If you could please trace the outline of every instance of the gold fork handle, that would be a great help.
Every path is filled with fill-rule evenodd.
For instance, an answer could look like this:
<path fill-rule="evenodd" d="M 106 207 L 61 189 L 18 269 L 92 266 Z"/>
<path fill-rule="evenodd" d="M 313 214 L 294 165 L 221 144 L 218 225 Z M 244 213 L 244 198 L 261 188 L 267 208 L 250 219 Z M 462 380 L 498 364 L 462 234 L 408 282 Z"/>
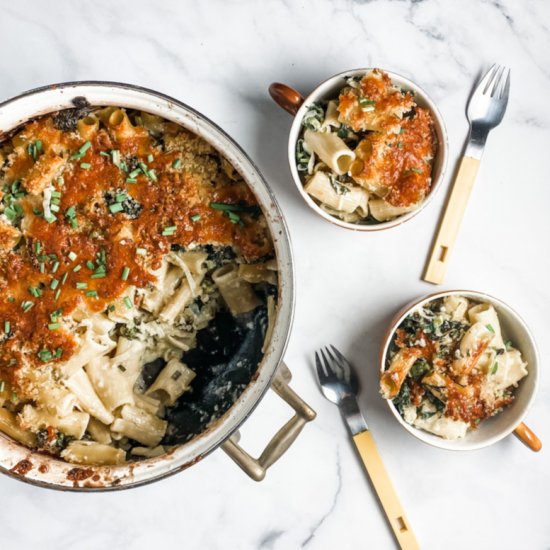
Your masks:
<path fill-rule="evenodd" d="M 450 258 L 466 208 L 478 171 L 480 160 L 467 156 L 463 156 L 437 235 L 423 279 L 428 282 L 435 284 L 441 284 L 445 276 Z"/>
<path fill-rule="evenodd" d="M 402 550 L 416 550 L 420 548 L 417 542 L 413 531 L 406 517 L 381 458 L 378 452 L 371 433 L 367 430 L 352 436 L 363 463 L 367 471 L 385 512 L 391 527 L 399 545 Z"/>

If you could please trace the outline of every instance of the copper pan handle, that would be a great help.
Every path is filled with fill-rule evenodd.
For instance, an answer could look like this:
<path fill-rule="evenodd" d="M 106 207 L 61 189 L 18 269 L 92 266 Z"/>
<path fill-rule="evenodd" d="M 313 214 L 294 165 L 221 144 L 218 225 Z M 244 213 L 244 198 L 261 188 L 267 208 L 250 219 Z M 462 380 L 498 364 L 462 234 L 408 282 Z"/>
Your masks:
<path fill-rule="evenodd" d="M 515 428 L 514 433 L 528 448 L 535 452 L 540 451 L 542 447 L 542 443 L 536 435 L 525 423 L 521 423 Z"/>
<path fill-rule="evenodd" d="M 303 96 L 296 90 L 282 83 L 272 83 L 269 87 L 269 92 L 273 100 L 282 108 L 294 117 L 304 101 Z"/>
<path fill-rule="evenodd" d="M 251 478 L 256 481 L 262 481 L 268 468 L 274 464 L 288 449 L 296 439 L 305 425 L 316 417 L 316 413 L 289 387 L 288 383 L 291 378 L 291 373 L 283 362 L 273 381 L 272 388 L 284 401 L 294 409 L 296 413 L 273 437 L 264 450 L 259 458 L 254 458 L 238 445 L 239 437 L 238 431 L 222 444 L 222 448 L 229 457 Z"/>

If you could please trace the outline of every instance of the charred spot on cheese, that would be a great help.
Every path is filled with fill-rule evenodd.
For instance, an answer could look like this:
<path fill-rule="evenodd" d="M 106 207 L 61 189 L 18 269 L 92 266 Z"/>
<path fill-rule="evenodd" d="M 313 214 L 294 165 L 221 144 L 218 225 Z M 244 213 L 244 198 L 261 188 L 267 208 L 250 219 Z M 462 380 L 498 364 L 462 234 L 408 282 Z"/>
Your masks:
<path fill-rule="evenodd" d="M 85 97 L 77 96 L 72 101 L 74 108 L 60 111 L 53 116 L 53 123 L 56 128 L 65 132 L 70 132 L 75 131 L 79 120 L 86 117 L 91 111 L 91 106 Z"/>
<path fill-rule="evenodd" d="M 107 207 L 111 213 L 116 213 L 116 211 L 122 212 L 127 215 L 131 219 L 137 219 L 144 208 L 141 203 L 128 194 L 125 190 L 121 189 L 113 192 L 107 191 L 104 196 Z M 120 205 L 120 210 L 114 206 Z"/>

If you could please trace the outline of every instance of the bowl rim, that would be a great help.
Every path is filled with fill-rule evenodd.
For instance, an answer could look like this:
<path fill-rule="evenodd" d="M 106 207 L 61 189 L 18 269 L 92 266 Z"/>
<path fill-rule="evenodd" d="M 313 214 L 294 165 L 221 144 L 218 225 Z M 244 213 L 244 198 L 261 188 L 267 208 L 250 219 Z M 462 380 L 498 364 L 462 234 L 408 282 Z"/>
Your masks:
<path fill-rule="evenodd" d="M 386 356 L 394 334 L 401 322 L 415 309 L 435 299 L 453 295 L 460 295 L 496 305 L 510 313 L 514 323 L 521 325 L 527 336 L 534 351 L 534 361 L 530 363 L 528 375 L 534 382 L 522 414 L 520 422 L 509 425 L 498 433 L 483 440 L 464 445 L 464 440 L 459 440 L 463 444 L 459 449 L 455 445 L 456 440 L 448 440 L 415 427 L 405 421 L 389 398 L 384 400 L 396 419 L 410 434 L 424 443 L 436 448 L 452 451 L 465 451 L 478 450 L 494 444 L 511 434 L 523 420 L 533 405 L 539 387 L 539 369 L 540 357 L 534 336 L 528 325 L 515 309 L 502 300 L 482 291 L 466 290 L 455 289 L 436 292 L 425 295 L 406 304 L 396 313 L 383 336 L 379 357 L 379 375 L 385 372 Z"/>
<path fill-rule="evenodd" d="M 377 67 L 377 69 L 385 73 L 398 85 L 402 85 L 414 91 L 428 107 L 434 118 L 434 124 L 441 134 L 441 139 L 438 139 L 438 148 L 434 158 L 440 158 L 441 166 L 439 176 L 433 180 L 430 192 L 418 207 L 407 213 L 390 220 L 370 225 L 363 225 L 344 221 L 327 213 L 305 192 L 304 187 L 297 170 L 295 158 L 295 148 L 299 137 L 301 123 L 306 110 L 309 105 L 323 96 L 326 90 L 333 82 L 346 77 L 362 75 L 376 68 L 373 67 L 344 70 L 324 80 L 315 87 L 305 98 L 295 115 L 290 129 L 287 149 L 289 165 L 293 180 L 302 197 L 310 208 L 324 219 L 340 227 L 361 232 L 375 232 L 399 226 L 413 218 L 425 208 L 434 198 L 441 186 L 447 172 L 449 151 L 448 135 L 444 120 L 439 109 L 435 103 L 423 88 L 408 78 L 394 72 Z"/>

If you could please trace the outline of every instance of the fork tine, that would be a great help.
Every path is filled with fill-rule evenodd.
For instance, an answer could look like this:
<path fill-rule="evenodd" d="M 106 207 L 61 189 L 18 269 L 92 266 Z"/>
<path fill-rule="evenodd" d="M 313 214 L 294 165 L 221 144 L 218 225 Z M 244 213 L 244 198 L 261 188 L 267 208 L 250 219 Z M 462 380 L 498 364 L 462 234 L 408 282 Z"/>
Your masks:
<path fill-rule="evenodd" d="M 321 347 L 320 354 L 321 356 L 323 361 L 324 367 L 327 373 L 327 378 L 331 377 L 332 376 L 336 376 L 336 374 L 330 363 L 330 361 L 326 358 L 325 353 L 325 352 Z"/>
<path fill-rule="evenodd" d="M 503 75 L 505 71 L 505 67 L 501 67 L 499 66 L 497 73 L 497 74 L 491 87 L 491 91 L 490 96 L 493 97 L 498 96 L 498 92 L 501 80 Z"/>
<path fill-rule="evenodd" d="M 332 362 L 332 364 L 343 370 L 344 370 L 341 364 L 340 363 L 334 356 L 331 352 L 328 347 L 325 347 L 324 350 L 325 352 Z"/>
<path fill-rule="evenodd" d="M 328 347 L 326 348 L 326 352 L 333 361 L 342 371 L 346 379 L 349 380 L 349 376 L 350 372 L 349 364 L 343 355 L 332 345 L 329 346 L 334 352 L 334 356 Z"/>
<path fill-rule="evenodd" d="M 330 346 L 335 354 L 341 362 L 343 364 L 343 368 L 352 387 L 357 390 L 358 384 L 355 372 L 353 367 L 351 363 L 347 359 L 335 346 L 331 344 Z"/>
<path fill-rule="evenodd" d="M 493 79 L 495 74 L 498 67 L 495 63 L 489 70 L 482 78 L 476 88 L 476 91 L 481 90 L 481 93 L 484 94 L 486 93 L 489 86 Z"/>
<path fill-rule="evenodd" d="M 508 68 L 506 78 L 504 84 L 501 88 L 499 95 L 499 99 L 508 99 L 510 87 L 510 82 L 511 70 L 509 69 Z"/>
<path fill-rule="evenodd" d="M 316 350 L 315 355 L 315 361 L 317 374 L 319 381 L 319 382 L 322 386 L 325 381 L 326 381 L 328 377 L 324 369 L 318 353 Z"/>

